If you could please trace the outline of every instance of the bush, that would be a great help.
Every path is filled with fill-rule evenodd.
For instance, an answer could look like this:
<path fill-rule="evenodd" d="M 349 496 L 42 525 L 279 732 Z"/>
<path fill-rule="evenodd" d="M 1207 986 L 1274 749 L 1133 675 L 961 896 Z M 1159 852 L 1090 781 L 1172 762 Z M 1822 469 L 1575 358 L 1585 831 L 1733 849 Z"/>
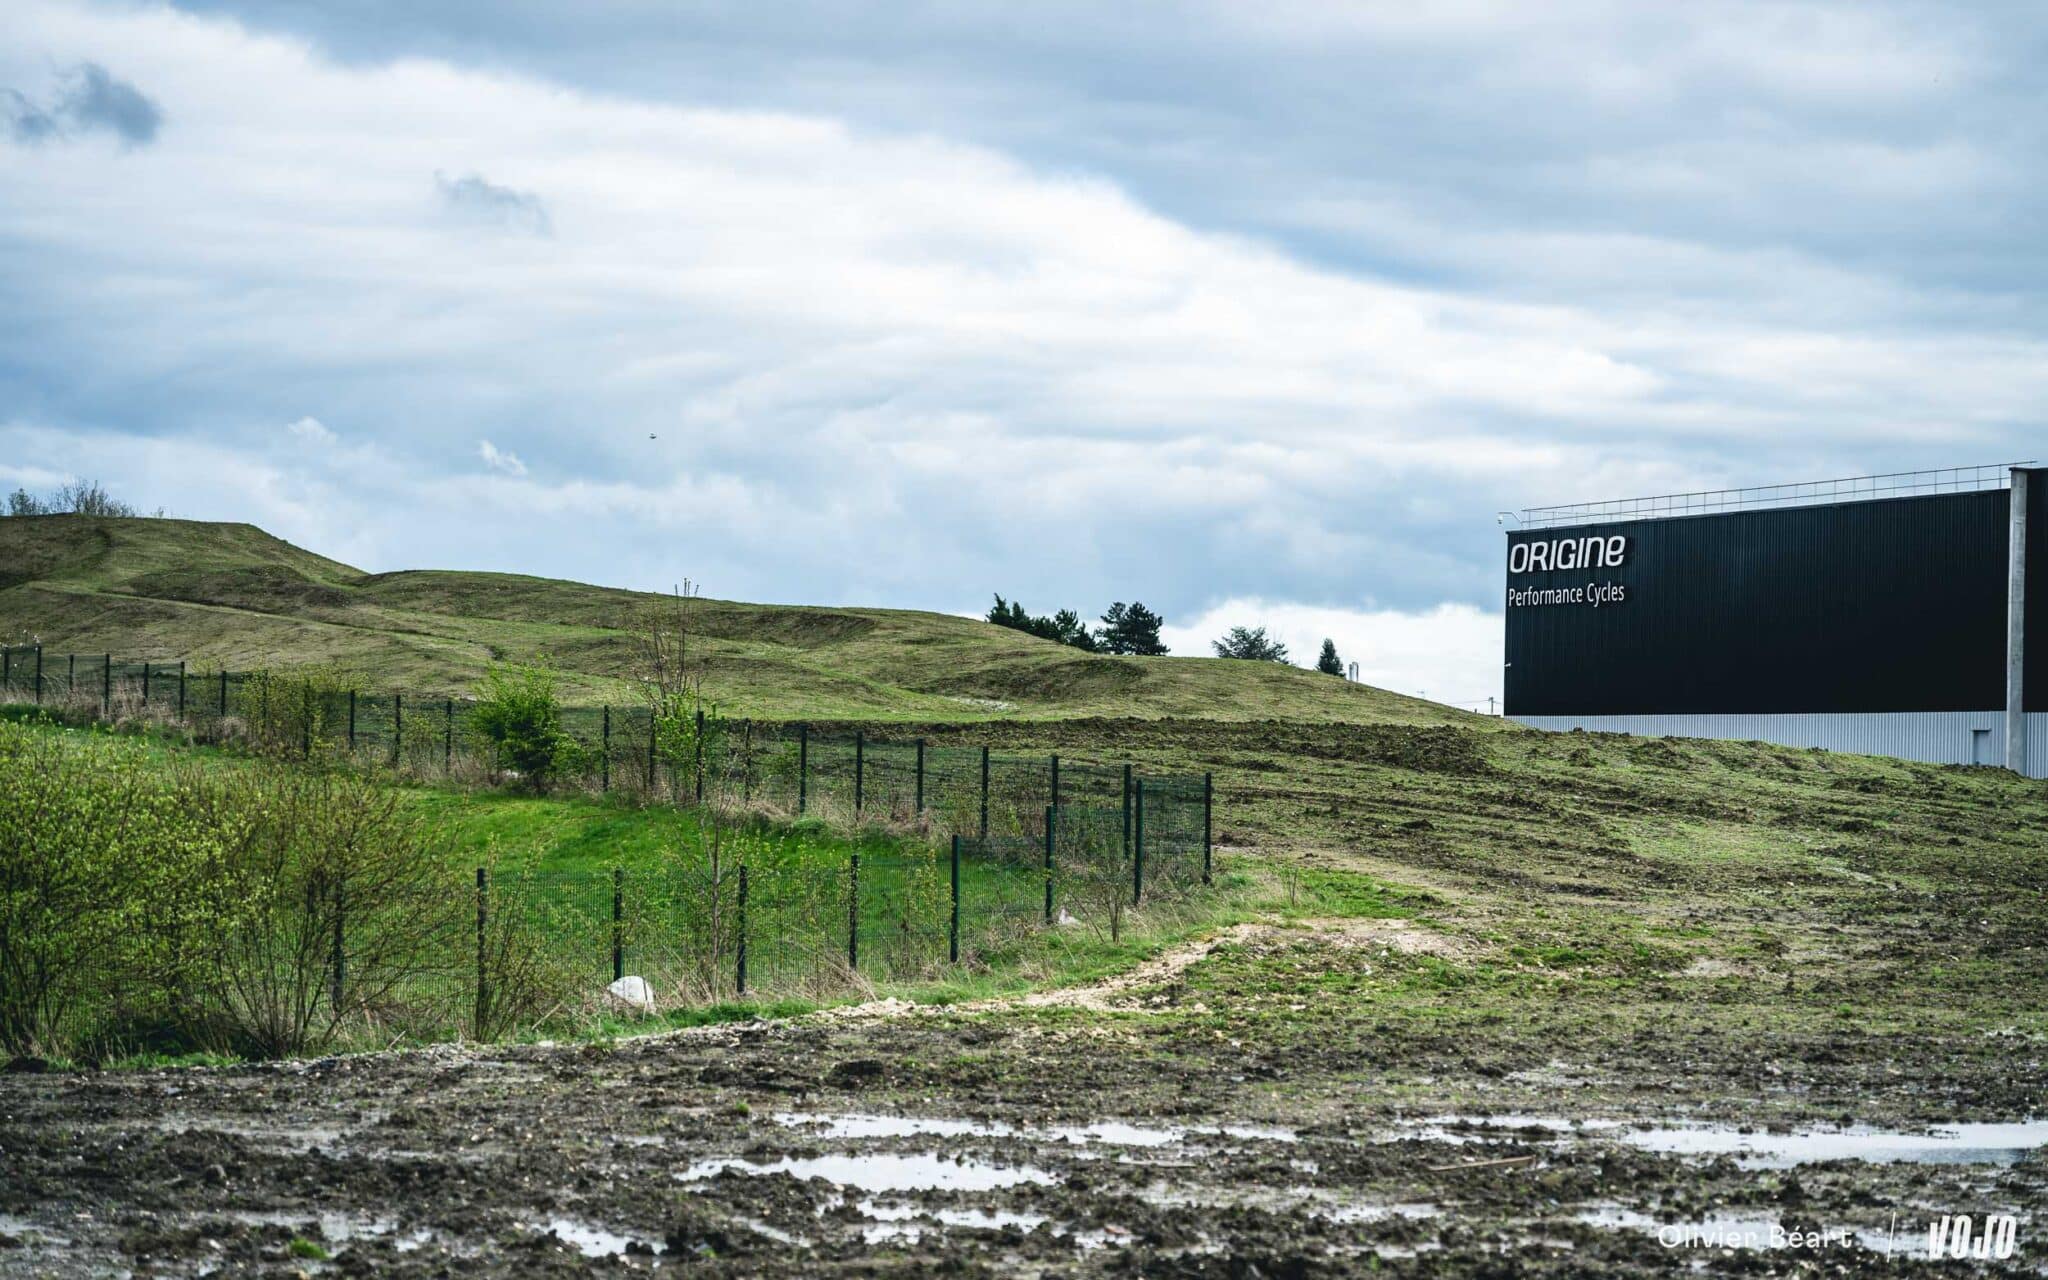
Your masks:
<path fill-rule="evenodd" d="M 209 1049 L 262 1057 L 303 1052 L 330 1042 L 345 1017 L 382 1006 L 399 987 L 443 963 L 464 906 L 390 790 L 346 774 L 262 764 L 234 770 L 166 769 L 136 747 L 100 734 L 79 740 L 41 727 L 0 722 L 0 958 L 0 1047 L 19 1055 L 98 1057 L 140 1046 L 170 1052 Z"/>
<path fill-rule="evenodd" d="M 288 759 L 303 759 L 344 753 L 348 744 L 349 697 L 360 688 L 358 677 L 329 667 L 309 666 L 286 671 L 266 668 L 239 674 L 233 684 L 231 715 L 239 737 L 258 753 Z"/>
<path fill-rule="evenodd" d="M 581 763 L 581 749 L 563 729 L 554 671 L 545 665 L 511 667 L 494 665 L 476 688 L 477 703 L 470 715 L 471 731 L 490 752 L 498 768 L 515 772 L 525 784 L 540 792 L 557 776 L 577 770 Z"/>
<path fill-rule="evenodd" d="M 462 918 L 460 898 L 446 892 L 450 876 L 424 846 L 418 824 L 402 814 L 397 792 L 346 772 L 275 767 L 224 775 L 194 790 L 202 817 L 219 841 L 221 857 L 195 893 L 208 926 L 205 945 L 179 965 L 165 994 L 200 1045 L 262 1058 L 293 1055 L 331 1040 L 346 1015 L 385 1005 L 396 989 L 434 967 Z"/>
<path fill-rule="evenodd" d="M 77 1028 L 105 1029 L 115 1018 L 115 1006 L 129 999 L 132 975 L 177 969 L 183 939 L 196 927 L 191 890 L 222 857 L 221 834 L 193 812 L 194 774 L 155 774 L 135 753 L 101 737 L 74 748 L 47 730 L 0 723 L 0 924 L 0 1046 L 12 1054 L 56 1056 L 77 1047 Z"/>

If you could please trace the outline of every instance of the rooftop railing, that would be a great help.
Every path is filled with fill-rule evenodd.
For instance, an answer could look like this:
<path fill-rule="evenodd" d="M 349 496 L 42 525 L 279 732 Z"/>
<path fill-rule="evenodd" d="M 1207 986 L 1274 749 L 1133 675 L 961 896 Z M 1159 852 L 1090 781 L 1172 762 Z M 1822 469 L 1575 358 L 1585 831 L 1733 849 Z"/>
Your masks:
<path fill-rule="evenodd" d="M 2032 465 L 2024 462 L 1967 466 L 1741 488 L 1733 488 L 1533 508 L 1500 513 L 1502 525 L 1513 519 L 1518 528 L 1546 528 L 1649 518 L 1663 518 L 1747 510 L 1831 504 L 1853 501 L 2002 489 L 2010 486 L 2012 467 Z"/>

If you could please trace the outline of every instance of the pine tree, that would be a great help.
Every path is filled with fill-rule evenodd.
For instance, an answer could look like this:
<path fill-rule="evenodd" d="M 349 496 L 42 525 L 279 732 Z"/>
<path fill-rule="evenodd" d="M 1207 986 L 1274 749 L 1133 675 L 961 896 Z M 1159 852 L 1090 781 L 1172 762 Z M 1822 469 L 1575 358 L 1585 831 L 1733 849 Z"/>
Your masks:
<path fill-rule="evenodd" d="M 1158 635 L 1165 619 L 1137 601 L 1129 605 L 1117 601 L 1102 616 L 1102 627 L 1097 637 L 1103 651 L 1107 653 L 1146 656 L 1161 656 L 1170 652 Z"/>
<path fill-rule="evenodd" d="M 1240 626 L 1233 628 L 1223 637 L 1211 643 L 1217 657 L 1285 663 L 1289 661 L 1287 645 L 1269 638 L 1264 627 L 1248 629 Z"/>
<path fill-rule="evenodd" d="M 1332 639 L 1326 638 L 1323 642 L 1320 654 L 1316 666 L 1317 671 L 1326 674 L 1342 676 L 1343 667 L 1337 650 Z"/>

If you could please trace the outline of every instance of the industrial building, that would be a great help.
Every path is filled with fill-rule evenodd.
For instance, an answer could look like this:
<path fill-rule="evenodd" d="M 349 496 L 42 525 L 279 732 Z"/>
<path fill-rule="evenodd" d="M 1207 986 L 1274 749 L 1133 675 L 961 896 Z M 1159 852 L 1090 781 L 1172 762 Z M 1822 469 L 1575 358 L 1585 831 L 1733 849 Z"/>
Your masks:
<path fill-rule="evenodd" d="M 2007 464 L 1503 512 L 1507 533 L 1504 710 L 1531 727 L 1762 741 L 1944 763 L 2010 766 L 2032 777 L 2048 777 L 2048 469 Z"/>

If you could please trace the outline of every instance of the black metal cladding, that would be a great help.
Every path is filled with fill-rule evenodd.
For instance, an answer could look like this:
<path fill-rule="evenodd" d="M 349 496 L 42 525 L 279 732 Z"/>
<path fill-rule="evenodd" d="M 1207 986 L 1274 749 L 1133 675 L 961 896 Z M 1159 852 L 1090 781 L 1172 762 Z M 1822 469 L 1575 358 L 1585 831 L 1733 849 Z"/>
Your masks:
<path fill-rule="evenodd" d="M 2009 493 L 1988 491 L 1517 531 L 1508 536 L 1510 559 L 1517 544 L 1595 537 L 1628 539 L 1620 566 L 1507 575 L 1505 705 L 1508 715 L 1992 711 L 2004 708 Z M 1514 604 L 1512 593 L 1519 589 L 1592 587 L 1621 586 L 1626 598 L 1607 603 Z M 2029 614 L 2047 620 L 2048 574 L 2036 572 Z M 2048 633 L 2035 631 L 2033 669 L 2047 672 Z M 2046 520 L 2030 521 L 2036 547 Z"/>

